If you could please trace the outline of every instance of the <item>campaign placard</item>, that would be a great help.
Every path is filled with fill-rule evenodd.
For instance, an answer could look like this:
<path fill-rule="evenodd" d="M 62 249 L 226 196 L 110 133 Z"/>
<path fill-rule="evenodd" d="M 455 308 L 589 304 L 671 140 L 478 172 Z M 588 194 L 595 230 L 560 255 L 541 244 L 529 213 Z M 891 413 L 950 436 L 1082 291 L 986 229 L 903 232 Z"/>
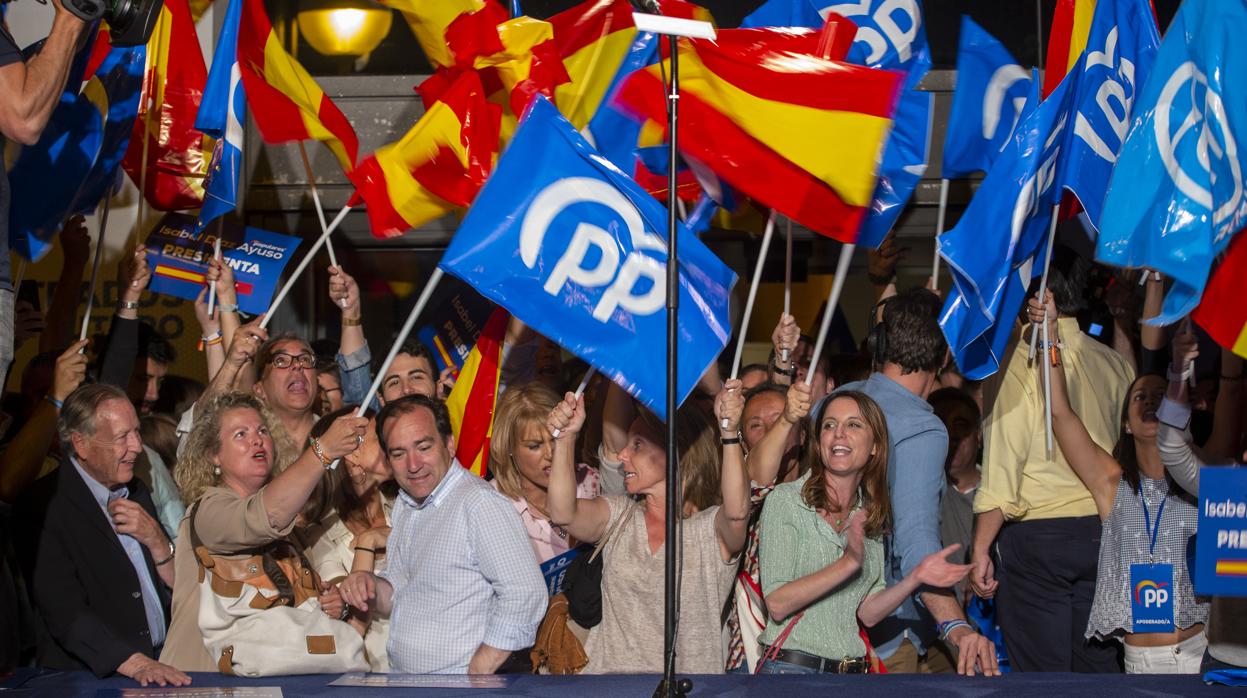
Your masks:
<path fill-rule="evenodd" d="M 1196 547 L 1196 567 L 1194 579 L 1197 593 L 1201 595 L 1247 596 L 1247 467 L 1203 467 L 1200 472 L 1199 520 Z"/>
<path fill-rule="evenodd" d="M 548 592 L 551 596 L 561 593 L 566 572 L 572 561 L 581 554 L 587 551 L 591 552 L 593 547 L 585 545 L 569 549 L 569 550 L 541 564 L 541 570 L 546 583 Z"/>
<path fill-rule="evenodd" d="M 239 310 L 253 315 L 265 312 L 269 307 L 279 279 L 302 241 L 298 238 L 256 228 L 238 226 L 225 222 L 209 226 L 199 234 L 195 232 L 196 217 L 171 211 L 149 235 L 146 244 L 149 265 L 152 271 L 150 291 L 194 301 L 204 287 L 207 268 L 219 230 L 223 258 L 234 272 Z"/>
<path fill-rule="evenodd" d="M 432 351 L 436 360 L 438 372 L 449 367 L 453 369 L 456 377 L 474 346 L 486 322 L 496 306 L 478 293 L 469 285 L 453 277 L 445 277 L 433 295 L 422 318 L 428 321 L 417 329 L 417 339 Z"/>

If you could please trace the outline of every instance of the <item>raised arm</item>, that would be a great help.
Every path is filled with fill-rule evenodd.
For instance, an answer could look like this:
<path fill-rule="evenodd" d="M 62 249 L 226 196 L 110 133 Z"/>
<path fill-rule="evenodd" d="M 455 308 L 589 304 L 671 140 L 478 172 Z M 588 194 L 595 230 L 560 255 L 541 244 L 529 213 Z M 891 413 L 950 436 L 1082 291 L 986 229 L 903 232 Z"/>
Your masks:
<path fill-rule="evenodd" d="M 240 320 L 238 312 L 236 283 L 232 269 L 227 262 L 221 261 L 211 258 L 206 276 L 209 283 L 215 283 L 217 290 L 217 314 L 216 319 L 220 325 L 219 329 L 223 337 L 222 350 L 232 345 L 234 335 L 240 326 Z M 215 375 L 209 372 L 209 376 Z"/>
<path fill-rule="evenodd" d="M 1204 447 L 1204 452 L 1211 458 L 1217 460 L 1231 460 L 1238 456 L 1243 415 L 1244 369 L 1244 360 L 1229 350 L 1222 347 L 1221 354 L 1220 383 L 1214 409 L 1214 419 L 1212 432 Z"/>
<path fill-rule="evenodd" d="M 58 237 L 63 251 L 63 262 L 59 278 L 45 314 L 45 327 L 39 338 L 39 352 L 59 351 L 71 341 L 74 336 L 75 324 L 82 288 L 85 265 L 89 257 L 90 240 L 81 215 L 70 216 Z"/>
<path fill-rule="evenodd" d="M 79 41 L 87 27 L 86 23 L 63 8 L 60 0 L 54 0 L 55 15 L 50 33 L 38 54 L 25 63 L 18 62 L 0 67 L 0 94 L 6 95 L 0 102 L 0 133 L 24 145 L 33 145 L 37 143 L 66 85 L 73 60 Z"/>
<path fill-rule="evenodd" d="M 100 382 L 114 385 L 125 389 L 133 372 L 139 350 L 138 339 L 138 302 L 151 277 L 144 246 L 140 245 L 135 250 L 123 256 L 119 265 L 118 278 L 121 284 L 117 309 L 109 331 L 107 347 L 101 357 L 99 370 Z"/>
<path fill-rule="evenodd" d="M 88 344 L 86 339 L 71 344 L 56 361 L 52 388 L 46 399 L 39 402 L 25 423 L 0 454 L 3 465 L 0 469 L 0 501 L 13 503 L 26 488 L 37 479 L 44 460 L 56 441 L 59 404 L 80 385 L 85 377 L 87 361 L 81 350 Z"/>
<path fill-rule="evenodd" d="M 715 515 L 715 527 L 723 561 L 730 561 L 744 547 L 751 510 L 750 485 L 744 462 L 740 431 L 740 419 L 745 404 L 739 379 L 729 379 L 715 400 L 716 422 L 721 426 L 722 453 L 720 483 L 722 503 Z"/>
<path fill-rule="evenodd" d="M 339 267 L 330 266 L 329 295 L 335 306 L 341 308 L 341 335 L 337 361 L 339 366 L 343 402 L 350 404 L 360 404 L 366 396 L 372 380 L 371 365 L 371 356 L 362 327 L 362 302 L 359 287 L 355 280 Z"/>
<path fill-rule="evenodd" d="M 789 436 L 802 419 L 807 419 L 811 406 L 811 387 L 803 382 L 798 382 L 788 387 L 785 409 L 780 419 L 777 419 L 761 440 L 753 448 L 746 459 L 750 478 L 761 486 L 769 485 L 774 482 L 782 465 Z"/>
<path fill-rule="evenodd" d="M 1092 495 L 1101 519 L 1106 519 L 1112 509 L 1122 474 L 1122 468 L 1111 455 L 1094 442 L 1081 419 L 1069 403 L 1064 367 L 1059 360 L 1052 363 L 1050 375 L 1053 429 L 1057 444 L 1070 466 Z M 1047 319 L 1050 343 L 1059 343 L 1057 312 L 1051 291 L 1047 295 Z M 1036 298 L 1028 300 L 1028 311 L 1038 337 L 1044 320 L 1044 307 Z M 1036 377 L 1039 393 L 1043 392 L 1042 366 L 1037 364 Z M 1046 352 L 1038 361 L 1051 361 L 1054 354 Z"/>
<path fill-rule="evenodd" d="M 603 408 L 602 445 L 606 457 L 613 461 L 618 459 L 618 454 L 626 446 L 628 430 L 635 416 L 635 411 L 631 397 L 621 388 L 611 380 L 606 387 L 605 399 Z"/>
<path fill-rule="evenodd" d="M 278 475 L 263 489 L 261 494 L 270 525 L 275 529 L 283 529 L 293 521 L 322 477 L 328 464 L 309 446 L 292 465 Z M 322 453 L 329 462 L 340 459 L 354 452 L 361 442 L 367 428 L 368 419 L 347 414 L 336 419 L 323 436 L 312 441 L 319 443 Z"/>
<path fill-rule="evenodd" d="M 554 407 L 547 421 L 547 428 L 554 437 L 554 445 L 548 489 L 547 503 L 550 519 L 553 524 L 566 527 L 570 535 L 580 540 L 592 543 L 598 541 L 605 532 L 610 516 L 609 503 L 603 498 L 581 499 L 576 497 L 575 446 L 578 434 L 584 423 L 585 413 L 583 398 L 578 399 L 569 391 L 563 400 Z"/>
<path fill-rule="evenodd" d="M 782 313 L 772 334 L 772 344 L 771 359 L 768 365 L 768 381 L 777 385 L 786 386 L 792 384 L 795 373 L 795 350 L 800 340 L 801 331 L 793 316 Z M 785 349 L 788 356 L 785 360 Z"/>

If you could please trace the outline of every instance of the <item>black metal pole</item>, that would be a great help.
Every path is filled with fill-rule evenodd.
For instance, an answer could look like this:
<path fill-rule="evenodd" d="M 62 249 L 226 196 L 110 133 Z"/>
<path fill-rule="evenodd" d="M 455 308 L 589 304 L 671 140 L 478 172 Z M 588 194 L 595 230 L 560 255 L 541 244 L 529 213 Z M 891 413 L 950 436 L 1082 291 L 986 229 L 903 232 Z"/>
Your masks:
<path fill-rule="evenodd" d="M 676 440 L 678 321 L 677 190 L 679 85 L 678 80 L 678 40 L 676 36 L 668 36 L 670 51 L 670 68 L 668 102 L 669 161 L 667 202 L 668 212 L 668 250 L 666 271 L 667 351 L 667 384 L 666 389 L 667 445 L 665 545 L 664 644 L 664 676 L 655 694 L 670 698 L 686 694 L 691 688 L 691 683 L 686 680 L 677 685 L 675 677 L 675 661 L 678 614 L 677 553 L 679 547 L 677 519 L 682 510 L 679 494 L 679 473 Z"/>

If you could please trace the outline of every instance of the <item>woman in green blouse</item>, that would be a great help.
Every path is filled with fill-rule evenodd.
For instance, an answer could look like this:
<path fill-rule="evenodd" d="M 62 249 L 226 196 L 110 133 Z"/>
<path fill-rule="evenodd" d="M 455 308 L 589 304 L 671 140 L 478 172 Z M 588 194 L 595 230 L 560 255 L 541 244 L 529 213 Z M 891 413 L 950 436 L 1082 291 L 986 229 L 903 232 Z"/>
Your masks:
<path fill-rule="evenodd" d="M 858 632 L 858 620 L 868 628 L 887 616 L 922 584 L 948 588 L 966 576 L 970 566 L 950 564 L 945 558 L 960 546 L 954 545 L 925 558 L 905 579 L 891 587 L 885 587 L 883 536 L 890 526 L 891 512 L 887 481 L 888 436 L 885 418 L 877 404 L 863 393 L 846 390 L 825 401 L 815 423 L 816 448 L 807 449 L 807 473 L 796 481 L 779 485 L 767 499 L 761 517 L 760 561 L 763 591 L 770 619 L 760 639 L 763 660 L 760 673 L 867 673 L 866 647 Z"/>

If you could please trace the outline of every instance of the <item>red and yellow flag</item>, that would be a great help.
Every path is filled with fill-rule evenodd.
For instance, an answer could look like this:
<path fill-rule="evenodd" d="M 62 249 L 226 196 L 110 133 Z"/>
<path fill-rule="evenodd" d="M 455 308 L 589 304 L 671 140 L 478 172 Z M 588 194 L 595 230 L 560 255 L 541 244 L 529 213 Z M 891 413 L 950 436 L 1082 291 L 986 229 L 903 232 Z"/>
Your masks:
<path fill-rule="evenodd" d="M 166 0 L 148 43 L 143 96 L 122 166 L 133 181 L 144 188 L 144 195 L 153 208 L 160 210 L 181 210 L 201 207 L 203 200 L 203 186 L 212 150 L 212 140 L 193 128 L 200 104 L 207 73 L 187 0 Z"/>
<path fill-rule="evenodd" d="M 349 121 L 304 68 L 283 47 L 271 24 L 262 0 L 240 0 L 246 3 L 240 23 L 237 50 L 240 70 L 251 112 L 263 139 L 270 144 L 313 139 L 325 142 L 348 174 L 353 169 L 358 156 L 358 138 Z"/>
<path fill-rule="evenodd" d="M 681 89 L 680 142 L 682 150 L 744 194 L 818 232 L 851 243 L 875 189 L 878 167 L 903 78 L 902 74 L 870 69 L 818 57 L 818 32 L 797 33 L 770 29 L 721 30 L 716 41 L 682 41 L 680 45 Z M 667 114 L 658 66 L 634 74 L 624 83 L 618 98 L 620 105 L 651 121 L 662 123 Z"/>
<path fill-rule="evenodd" d="M 556 89 L 553 101 L 578 130 L 587 125 L 605 97 L 638 35 L 632 17 L 634 9 L 628 0 L 588 0 L 549 18 L 554 30 L 554 39 L 570 80 Z M 679 0 L 666 0 L 660 4 L 665 16 L 712 21 L 709 12 L 697 5 Z"/>
<path fill-rule="evenodd" d="M 1052 26 L 1048 41 L 1043 88 L 1044 98 L 1055 89 L 1077 61 L 1086 45 L 1095 8 L 1096 0 L 1057 0 Z"/>
<path fill-rule="evenodd" d="M 501 372 L 502 350 L 510 315 L 502 308 L 497 308 L 485 324 L 476 344 L 465 361 L 446 404 L 455 438 L 456 456 L 460 463 L 478 476 L 485 477 L 488 472 L 488 455 Z"/>
<path fill-rule="evenodd" d="M 510 18 L 507 11 L 500 3 L 490 0 L 375 0 L 380 4 L 397 10 L 403 15 L 421 47 L 435 68 L 467 67 L 479 56 L 492 54 L 505 50 L 496 27 Z"/>
<path fill-rule="evenodd" d="M 1217 343 L 1241 357 L 1247 358 L 1247 305 L 1242 302 L 1243 281 L 1247 278 L 1247 235 L 1240 234 L 1231 242 L 1224 259 L 1213 272 L 1203 294 L 1200 304 L 1192 314 L 1192 319 L 1204 329 Z"/>
<path fill-rule="evenodd" d="M 489 175 L 498 147 L 500 108 L 486 101 L 480 80 L 473 71 L 463 73 L 400 140 L 384 146 L 363 161 L 349 176 L 366 204 L 373 234 L 379 238 L 394 237 L 470 204 Z"/>

